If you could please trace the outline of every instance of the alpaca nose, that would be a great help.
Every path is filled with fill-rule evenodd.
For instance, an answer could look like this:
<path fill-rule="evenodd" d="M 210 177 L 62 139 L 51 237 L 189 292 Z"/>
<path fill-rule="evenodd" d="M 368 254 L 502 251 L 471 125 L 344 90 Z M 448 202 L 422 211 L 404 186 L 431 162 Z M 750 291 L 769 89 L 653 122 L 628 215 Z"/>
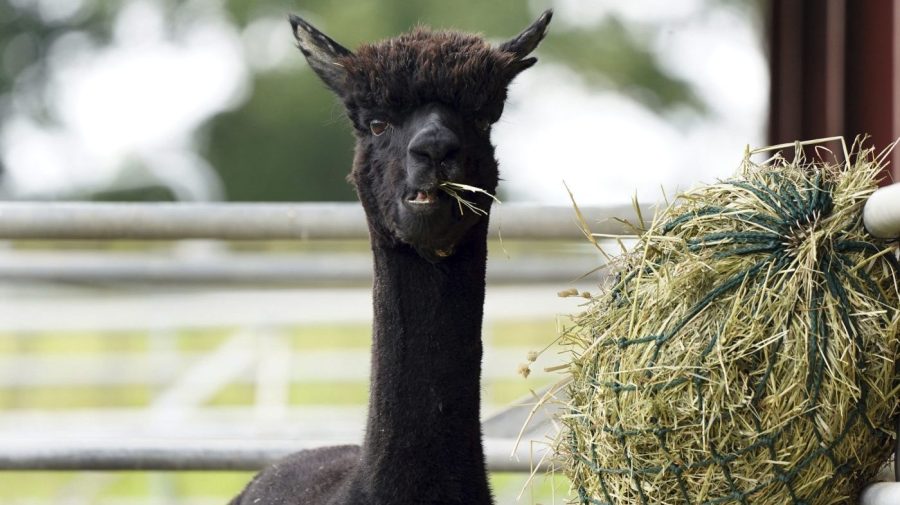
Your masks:
<path fill-rule="evenodd" d="M 420 130 L 413 138 L 408 145 L 408 152 L 414 158 L 424 161 L 428 160 L 435 166 L 455 157 L 460 149 L 460 142 L 458 137 L 453 131 L 437 122 L 433 122 Z"/>

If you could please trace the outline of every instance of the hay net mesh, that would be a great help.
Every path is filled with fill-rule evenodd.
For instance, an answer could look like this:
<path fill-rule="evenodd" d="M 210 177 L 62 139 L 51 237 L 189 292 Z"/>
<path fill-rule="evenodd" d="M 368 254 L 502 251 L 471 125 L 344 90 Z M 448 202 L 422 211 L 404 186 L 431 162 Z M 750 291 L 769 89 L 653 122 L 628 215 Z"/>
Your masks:
<path fill-rule="evenodd" d="M 702 504 L 740 503 L 781 504 L 844 503 L 889 459 L 897 392 L 895 361 L 900 324 L 896 245 L 870 237 L 863 228 L 861 216 L 865 199 L 876 189 L 883 158 L 857 148 L 846 163 L 782 159 L 779 155 L 757 165 L 747 156 L 737 178 L 688 192 L 643 227 L 636 246 L 613 264 L 617 273 L 562 339 L 574 355 L 559 447 L 579 503 L 599 505 L 677 503 Z"/>

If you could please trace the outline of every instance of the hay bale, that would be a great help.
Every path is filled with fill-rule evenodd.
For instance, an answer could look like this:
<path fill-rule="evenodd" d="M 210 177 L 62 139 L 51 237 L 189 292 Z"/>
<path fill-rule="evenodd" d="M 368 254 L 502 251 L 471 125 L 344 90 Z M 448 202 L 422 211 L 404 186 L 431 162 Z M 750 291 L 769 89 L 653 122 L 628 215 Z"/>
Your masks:
<path fill-rule="evenodd" d="M 847 164 L 785 160 L 777 156 L 758 166 L 747 158 L 735 179 L 689 191 L 656 215 L 630 253 L 616 260 L 617 274 L 563 338 L 574 354 L 560 446 L 579 503 L 587 504 L 820 504 L 843 503 L 877 472 L 891 454 L 892 418 L 897 410 L 897 358 L 900 323 L 896 246 L 866 235 L 861 218 L 863 203 L 874 190 L 881 166 L 871 150 L 857 151 Z"/>

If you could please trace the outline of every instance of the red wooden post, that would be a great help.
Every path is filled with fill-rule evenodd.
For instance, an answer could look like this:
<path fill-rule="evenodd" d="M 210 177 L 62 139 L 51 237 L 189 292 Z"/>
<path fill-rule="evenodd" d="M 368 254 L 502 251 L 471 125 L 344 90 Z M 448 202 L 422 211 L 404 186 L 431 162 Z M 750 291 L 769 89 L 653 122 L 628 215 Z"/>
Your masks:
<path fill-rule="evenodd" d="M 900 6 L 893 0 L 869 0 L 854 2 L 843 0 L 772 0 L 768 4 L 771 82 L 769 139 L 772 144 L 837 135 L 844 135 L 850 142 L 858 134 L 868 133 L 875 148 L 883 148 L 900 136 Z M 894 180 L 900 180 L 900 150 L 895 150 L 891 158 Z"/>

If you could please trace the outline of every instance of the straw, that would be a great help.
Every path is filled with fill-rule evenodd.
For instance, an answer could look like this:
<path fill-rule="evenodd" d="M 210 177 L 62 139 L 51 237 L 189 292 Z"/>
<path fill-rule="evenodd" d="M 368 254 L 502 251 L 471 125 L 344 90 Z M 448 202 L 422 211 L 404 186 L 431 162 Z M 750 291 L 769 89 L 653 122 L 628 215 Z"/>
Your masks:
<path fill-rule="evenodd" d="M 897 244 L 876 239 L 866 234 L 861 221 L 863 202 L 876 188 L 884 157 L 856 143 L 842 162 L 804 159 L 801 148 L 790 162 L 777 155 L 761 164 L 753 163 L 749 149 L 737 177 L 684 193 L 649 221 L 631 252 L 614 260 L 614 275 L 561 339 L 574 356 L 566 373 L 571 377 L 558 446 L 579 504 L 829 504 L 850 501 L 891 456 L 892 418 L 897 412 L 898 383 L 895 363 L 900 333 Z"/>
<path fill-rule="evenodd" d="M 461 192 L 469 192 L 486 195 L 499 204 L 502 204 L 496 196 L 481 188 L 465 184 L 447 181 L 439 183 L 439 188 L 456 200 L 459 208 L 460 214 L 464 214 L 464 208 L 478 215 L 484 216 L 488 216 L 488 211 L 477 206 L 476 203 L 466 199 L 461 195 Z"/>

